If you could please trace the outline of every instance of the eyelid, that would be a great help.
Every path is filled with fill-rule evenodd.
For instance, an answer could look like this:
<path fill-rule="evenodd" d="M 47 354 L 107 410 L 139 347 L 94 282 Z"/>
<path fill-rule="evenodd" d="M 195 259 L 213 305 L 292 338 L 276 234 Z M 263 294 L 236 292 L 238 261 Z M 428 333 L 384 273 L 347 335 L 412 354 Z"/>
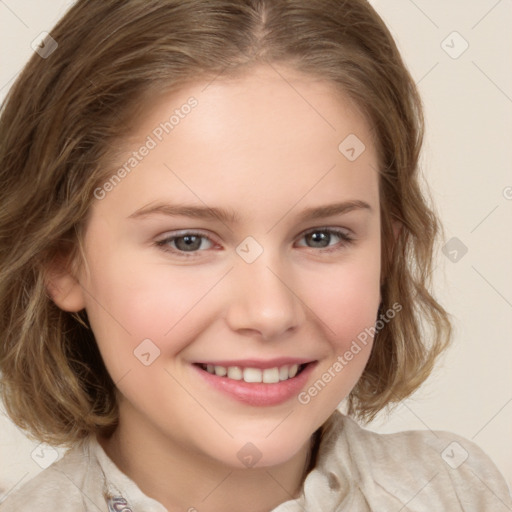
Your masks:
<path fill-rule="evenodd" d="M 213 240 L 211 236 L 200 229 L 196 229 L 192 228 L 193 229 L 186 229 L 174 230 L 168 231 L 158 236 L 159 239 L 166 240 L 172 238 L 176 238 L 182 236 L 190 235 L 201 236 Z"/>
<path fill-rule="evenodd" d="M 324 231 L 344 234 L 348 236 L 353 236 L 353 231 L 347 228 L 340 227 L 334 226 L 315 226 L 315 227 L 307 229 L 300 234 L 301 237 L 306 235 L 312 233 L 319 231 Z"/>

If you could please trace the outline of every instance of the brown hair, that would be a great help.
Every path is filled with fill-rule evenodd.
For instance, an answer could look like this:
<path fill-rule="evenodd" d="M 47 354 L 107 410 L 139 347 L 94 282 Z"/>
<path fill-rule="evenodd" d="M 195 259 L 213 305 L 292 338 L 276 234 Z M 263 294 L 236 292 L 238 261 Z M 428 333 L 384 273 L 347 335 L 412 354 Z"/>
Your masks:
<path fill-rule="evenodd" d="M 428 377 L 436 358 L 450 340 L 450 324 L 447 314 L 429 293 L 434 243 L 440 227 L 419 186 L 418 161 L 423 135 L 422 107 L 416 87 L 386 26 L 366 0 L 112 0 L 106 2 L 78 0 L 51 32 L 59 47 L 45 59 L 34 53 L 3 103 L 0 124 L 0 333 L 1 393 L 9 416 L 39 440 L 57 444 L 71 443 L 91 433 L 114 429 L 118 418 L 115 387 L 103 363 L 84 311 L 74 315 L 60 310 L 47 295 L 44 276 L 50 262 L 68 253 L 75 260 L 95 188 L 105 177 L 105 171 L 115 159 L 115 149 L 131 130 L 135 113 L 151 95 L 203 79 L 242 73 L 256 63 L 282 63 L 309 75 L 331 81 L 356 103 L 374 131 L 379 155 L 382 232 L 382 312 L 399 302 L 402 311 L 378 331 L 368 364 L 349 398 L 349 412 L 367 421 L 381 409 L 410 395 Z M 393 245 L 392 220 L 403 224 L 397 240 Z"/>

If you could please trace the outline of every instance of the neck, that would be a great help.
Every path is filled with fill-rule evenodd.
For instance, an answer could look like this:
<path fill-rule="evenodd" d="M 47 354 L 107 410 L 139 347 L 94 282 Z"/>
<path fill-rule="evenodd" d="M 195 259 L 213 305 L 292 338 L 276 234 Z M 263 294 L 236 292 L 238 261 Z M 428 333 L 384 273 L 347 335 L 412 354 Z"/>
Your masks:
<path fill-rule="evenodd" d="M 312 442 L 308 442 L 289 460 L 276 466 L 261 468 L 241 469 L 226 465 L 201 453 L 195 452 L 157 431 L 145 423 L 133 423 L 138 427 L 128 429 L 123 427 L 127 422 L 120 421 L 118 428 L 110 438 L 99 440 L 107 454 L 124 474 L 133 480 L 144 493 L 161 503 L 170 512 L 199 510 L 203 512 L 268 512 L 284 502 L 298 497 L 306 474 L 312 461 L 310 456 Z"/>

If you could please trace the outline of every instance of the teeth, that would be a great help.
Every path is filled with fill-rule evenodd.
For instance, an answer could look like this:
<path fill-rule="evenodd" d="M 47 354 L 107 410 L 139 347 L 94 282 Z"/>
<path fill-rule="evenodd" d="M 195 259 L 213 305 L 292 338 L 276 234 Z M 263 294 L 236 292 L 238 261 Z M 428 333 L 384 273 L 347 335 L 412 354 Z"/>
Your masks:
<path fill-rule="evenodd" d="M 227 370 L 225 367 L 219 366 L 215 366 L 214 369 L 216 375 L 219 376 L 226 376 L 227 372 Z"/>
<path fill-rule="evenodd" d="M 287 380 L 289 377 L 289 368 L 286 366 L 284 366 L 279 369 L 279 380 L 282 381 Z"/>
<path fill-rule="evenodd" d="M 243 376 L 242 371 L 240 367 L 229 367 L 227 370 L 227 374 L 228 378 L 235 380 L 242 380 Z"/>
<path fill-rule="evenodd" d="M 268 368 L 263 370 L 256 368 L 243 368 L 236 366 L 229 367 L 207 364 L 202 367 L 209 373 L 222 377 L 226 377 L 238 381 L 243 380 L 249 383 L 276 383 L 287 380 L 296 376 L 300 366 L 296 364 L 290 366 L 286 365 L 281 367 Z"/>
<path fill-rule="evenodd" d="M 245 382 L 252 383 L 261 383 L 262 381 L 262 370 L 254 368 L 245 368 L 243 371 L 243 379 Z"/>
<path fill-rule="evenodd" d="M 264 383 L 275 383 L 279 382 L 279 370 L 276 366 L 275 368 L 267 369 L 263 370 L 263 375 L 262 379 Z"/>

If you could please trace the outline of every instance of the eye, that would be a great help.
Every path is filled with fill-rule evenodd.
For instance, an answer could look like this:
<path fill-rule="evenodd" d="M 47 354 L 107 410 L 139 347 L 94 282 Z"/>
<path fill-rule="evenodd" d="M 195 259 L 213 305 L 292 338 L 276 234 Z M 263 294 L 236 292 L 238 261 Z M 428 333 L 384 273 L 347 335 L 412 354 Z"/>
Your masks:
<path fill-rule="evenodd" d="M 210 238 L 203 234 L 196 232 L 185 231 L 163 238 L 154 244 L 165 251 L 171 252 L 186 257 L 190 257 L 197 253 L 214 248 L 215 243 Z M 298 246 L 324 250 L 325 252 L 339 250 L 355 241 L 346 231 L 338 229 L 330 228 L 316 228 L 310 230 L 302 235 L 301 240 L 305 241 L 297 244 Z"/>
<path fill-rule="evenodd" d="M 183 233 L 170 236 L 156 242 L 156 245 L 160 247 L 164 250 L 180 253 L 191 253 L 198 252 L 212 248 L 214 244 L 212 240 L 200 233 L 190 232 L 183 232 Z"/>
<path fill-rule="evenodd" d="M 299 243 L 298 246 L 305 246 L 311 248 L 333 250 L 340 249 L 344 246 L 349 245 L 355 241 L 346 231 L 332 228 L 315 228 L 305 233 L 302 238 L 306 243 Z"/>

